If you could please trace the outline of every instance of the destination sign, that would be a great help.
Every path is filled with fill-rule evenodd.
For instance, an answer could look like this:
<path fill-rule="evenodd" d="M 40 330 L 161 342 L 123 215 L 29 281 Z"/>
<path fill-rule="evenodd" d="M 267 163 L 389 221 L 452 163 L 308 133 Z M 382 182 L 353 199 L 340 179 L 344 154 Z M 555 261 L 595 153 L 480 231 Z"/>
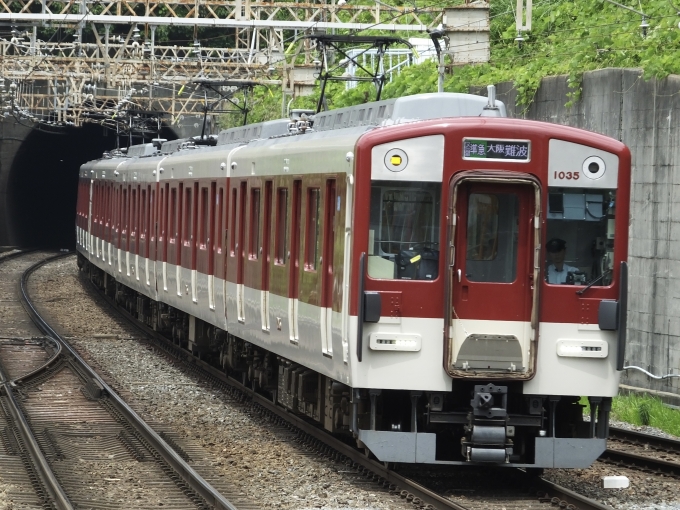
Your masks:
<path fill-rule="evenodd" d="M 509 140 L 473 139 L 464 138 L 463 143 L 463 159 L 470 159 L 499 160 L 505 161 L 509 160 L 520 161 L 529 161 L 530 157 L 530 141 Z"/>

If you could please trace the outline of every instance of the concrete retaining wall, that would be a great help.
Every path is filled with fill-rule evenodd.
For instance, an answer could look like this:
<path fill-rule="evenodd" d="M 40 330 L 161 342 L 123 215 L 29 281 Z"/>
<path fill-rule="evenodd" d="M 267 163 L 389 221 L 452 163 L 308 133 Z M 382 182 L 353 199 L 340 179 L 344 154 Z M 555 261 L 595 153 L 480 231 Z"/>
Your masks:
<path fill-rule="evenodd" d="M 508 115 L 569 125 L 601 133 L 620 140 L 630 147 L 633 162 L 629 254 L 629 294 L 627 364 L 640 366 L 657 375 L 680 372 L 680 76 L 671 76 L 665 79 L 645 81 L 639 69 L 605 69 L 584 74 L 581 99 L 570 108 L 564 106 L 569 101 L 566 75 L 544 79 L 531 106 L 526 110 L 515 106 L 516 92 L 510 82 L 497 85 L 498 97 L 508 105 Z M 622 383 L 679 394 L 680 379 L 654 380 L 636 371 L 628 371 L 624 376 Z"/>

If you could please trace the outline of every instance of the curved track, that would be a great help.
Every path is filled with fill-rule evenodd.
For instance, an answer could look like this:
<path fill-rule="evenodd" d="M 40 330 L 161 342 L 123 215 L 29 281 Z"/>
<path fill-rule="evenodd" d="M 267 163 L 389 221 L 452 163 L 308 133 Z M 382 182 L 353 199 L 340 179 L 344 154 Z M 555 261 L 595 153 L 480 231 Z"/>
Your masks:
<path fill-rule="evenodd" d="M 41 254 L 35 255 L 13 254 L 2 258 L 0 262 L 20 261 L 13 270 L 3 272 L 2 285 L 15 285 L 21 271 L 20 295 L 26 312 L 46 337 L 3 334 L 4 343 L 0 348 L 0 362 L 6 366 L 0 373 L 2 381 L 2 410 L 0 416 L 7 424 L 2 431 L 2 440 L 9 457 L 18 456 L 25 469 L 27 483 L 20 490 L 26 493 L 26 485 L 31 484 L 35 497 L 24 503 L 36 507 L 67 509 L 76 507 L 115 508 L 141 508 L 160 504 L 167 508 L 210 508 L 236 510 L 235 506 L 209 484 L 117 395 L 48 324 L 38 313 L 27 292 L 27 281 L 31 273 L 45 263 L 55 258 Z M 114 494 L 113 499 L 99 499 L 102 488 Z M 148 500 L 147 488 L 153 487 L 151 497 L 156 499 L 155 504 Z M 0 455 L 0 466 L 10 462 Z M 20 311 L 12 309 L 14 320 Z"/>
<path fill-rule="evenodd" d="M 611 510 L 611 508 L 552 483 L 517 470 L 508 473 L 508 482 L 499 490 L 495 490 L 490 483 L 487 492 L 478 494 L 473 497 L 458 497 L 454 489 L 453 494 L 446 495 L 441 491 L 431 488 L 437 479 L 456 484 L 464 483 L 461 472 L 454 469 L 440 470 L 431 477 L 400 473 L 367 456 L 362 452 L 320 429 L 316 426 L 274 404 L 269 396 L 258 393 L 208 363 L 193 356 L 116 306 L 111 299 L 92 284 L 91 288 L 134 327 L 140 331 L 155 345 L 182 363 L 185 370 L 210 383 L 211 387 L 218 387 L 229 393 L 240 392 L 272 417 L 272 422 L 292 425 L 302 432 L 306 446 L 320 455 L 342 456 L 357 474 L 377 482 L 397 493 L 418 508 L 468 510 L 496 508 L 536 510 L 554 505 L 571 510 Z M 498 478 L 498 470 L 491 470 L 491 478 Z"/>

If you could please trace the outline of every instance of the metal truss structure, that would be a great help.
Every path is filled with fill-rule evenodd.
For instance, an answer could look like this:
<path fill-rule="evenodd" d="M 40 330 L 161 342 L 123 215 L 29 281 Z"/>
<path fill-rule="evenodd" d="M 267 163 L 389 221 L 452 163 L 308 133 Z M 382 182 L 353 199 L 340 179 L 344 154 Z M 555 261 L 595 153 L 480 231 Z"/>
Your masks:
<path fill-rule="evenodd" d="M 417 33 L 441 23 L 443 11 L 438 8 L 391 7 L 378 0 L 371 5 L 357 5 L 335 0 L 311 2 L 230 0 L 65 0 L 0 0 L 0 103 L 6 116 L 13 115 L 49 123 L 77 125 L 95 119 L 119 120 L 121 125 L 132 125 L 125 112 L 143 109 L 169 112 L 172 123 L 178 123 L 183 116 L 204 111 L 207 97 L 191 83 L 200 80 L 254 79 L 266 84 L 279 84 L 277 63 L 292 64 L 290 54 L 310 58 L 311 43 L 300 37 L 311 32 L 366 31 Z M 194 41 L 184 46 L 169 46 L 155 43 L 158 27 L 187 27 L 194 35 Z M 201 31 L 211 28 L 221 29 L 233 47 L 210 47 L 201 38 Z M 38 41 L 38 27 L 69 30 L 74 34 L 70 41 Z M 83 42 L 85 29 L 90 42 Z"/>

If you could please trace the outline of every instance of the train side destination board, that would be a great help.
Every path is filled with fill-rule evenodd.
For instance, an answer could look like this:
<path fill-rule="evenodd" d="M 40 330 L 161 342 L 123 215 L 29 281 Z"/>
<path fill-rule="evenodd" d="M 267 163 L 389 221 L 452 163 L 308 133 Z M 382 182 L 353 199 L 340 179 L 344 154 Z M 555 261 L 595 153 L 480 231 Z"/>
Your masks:
<path fill-rule="evenodd" d="M 467 138 L 463 138 L 463 159 L 474 159 L 493 160 L 527 162 L 530 160 L 530 141 L 526 140 L 477 139 Z"/>

